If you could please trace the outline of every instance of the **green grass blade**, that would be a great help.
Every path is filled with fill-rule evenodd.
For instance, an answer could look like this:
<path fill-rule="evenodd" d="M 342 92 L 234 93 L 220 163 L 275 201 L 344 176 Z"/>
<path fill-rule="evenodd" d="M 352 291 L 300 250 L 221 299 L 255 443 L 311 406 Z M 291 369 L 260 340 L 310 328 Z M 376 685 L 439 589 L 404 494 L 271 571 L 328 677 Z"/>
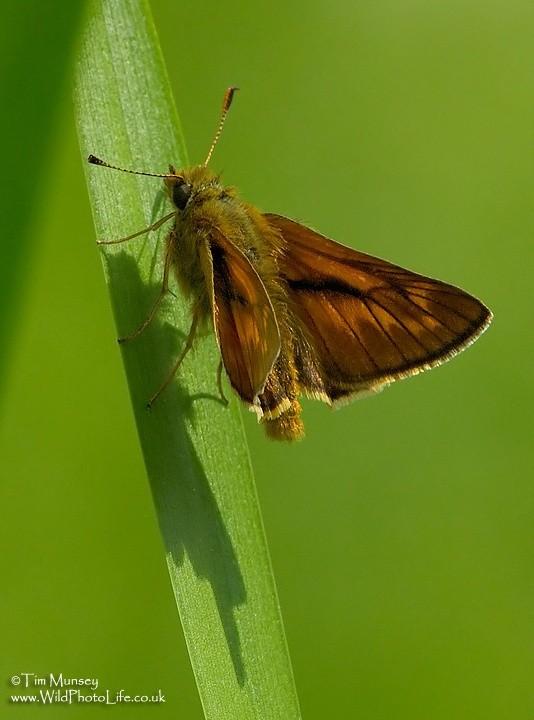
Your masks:
<path fill-rule="evenodd" d="M 206 717 L 219 720 L 257 718 L 291 720 L 300 716 L 269 557 L 237 400 L 232 398 L 229 409 L 217 402 L 216 373 L 218 353 L 213 337 L 202 338 L 183 364 L 179 376 L 150 413 L 145 408 L 146 401 L 161 382 L 178 353 L 190 323 L 190 312 L 182 297 L 172 298 L 141 338 L 121 348 L 140 439 L 166 549 L 171 580 Z M 92 153 L 126 167 L 162 172 L 170 161 L 180 167 L 188 161 L 148 5 L 137 0 L 106 0 L 92 4 L 87 20 L 78 69 L 76 100 L 82 156 Z M 161 245 L 164 229 L 103 252 L 104 267 L 119 334 L 129 333 L 146 315 L 161 285 L 162 269 Z M 118 238 L 143 228 L 166 211 L 159 180 L 126 175 L 93 166 L 85 166 L 98 237 Z"/>

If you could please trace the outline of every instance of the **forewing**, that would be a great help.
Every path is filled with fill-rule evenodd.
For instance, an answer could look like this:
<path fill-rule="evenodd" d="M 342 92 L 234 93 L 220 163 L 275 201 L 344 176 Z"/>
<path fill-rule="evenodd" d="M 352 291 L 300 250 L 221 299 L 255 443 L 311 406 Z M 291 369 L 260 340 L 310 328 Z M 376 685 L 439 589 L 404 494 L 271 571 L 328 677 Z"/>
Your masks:
<path fill-rule="evenodd" d="M 209 243 L 203 248 L 201 257 L 205 275 L 212 269 L 213 283 L 211 289 L 214 325 L 224 365 L 232 386 L 245 402 L 254 404 L 280 351 L 280 335 L 273 307 L 263 283 L 256 271 L 243 253 L 218 230 L 210 230 Z"/>
<path fill-rule="evenodd" d="M 301 386 L 311 395 L 326 395 L 331 402 L 356 393 L 375 390 L 397 379 L 411 375 L 444 362 L 475 340 L 491 321 L 491 313 L 480 301 L 456 287 L 415 273 L 339 244 L 287 218 L 269 214 L 265 216 L 271 225 L 279 230 L 284 240 L 284 251 L 280 261 L 280 271 L 287 284 L 290 304 L 294 313 L 306 329 L 307 338 L 317 356 L 321 383 L 306 371 L 301 373 Z"/>

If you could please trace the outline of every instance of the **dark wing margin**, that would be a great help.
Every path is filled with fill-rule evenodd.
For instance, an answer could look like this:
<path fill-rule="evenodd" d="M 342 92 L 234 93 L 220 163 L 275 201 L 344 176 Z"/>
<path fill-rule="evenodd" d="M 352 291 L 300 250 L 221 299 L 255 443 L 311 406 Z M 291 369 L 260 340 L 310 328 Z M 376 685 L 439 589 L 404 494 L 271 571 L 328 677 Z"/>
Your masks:
<path fill-rule="evenodd" d="M 487 328 L 492 318 L 491 312 L 480 301 L 459 288 L 418 274 L 339 244 L 300 224 L 278 215 L 266 214 L 267 221 L 280 232 L 284 240 L 284 250 L 279 262 L 281 275 L 286 284 L 292 311 L 305 328 L 307 339 L 317 357 L 317 372 L 313 377 L 304 369 L 300 374 L 301 388 L 310 395 L 334 402 L 355 394 L 378 390 L 389 383 L 441 364 L 468 346 Z"/>
<path fill-rule="evenodd" d="M 280 338 L 278 326 L 272 304 L 262 281 L 245 255 L 219 230 L 210 227 L 209 238 L 200 249 L 201 261 L 207 281 L 212 302 L 214 326 L 224 365 L 232 386 L 244 402 L 252 405 L 257 403 L 257 397 L 263 389 L 267 378 L 280 351 Z M 209 279 L 210 272 L 212 279 L 211 285 Z"/>

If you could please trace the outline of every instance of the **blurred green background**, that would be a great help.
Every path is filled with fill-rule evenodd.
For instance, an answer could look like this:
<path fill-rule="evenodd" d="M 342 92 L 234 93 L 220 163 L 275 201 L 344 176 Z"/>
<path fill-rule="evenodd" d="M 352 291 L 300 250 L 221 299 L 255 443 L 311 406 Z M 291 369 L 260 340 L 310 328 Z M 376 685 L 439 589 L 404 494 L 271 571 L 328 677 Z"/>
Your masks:
<path fill-rule="evenodd" d="M 244 3 L 151 1 L 192 161 L 203 160 L 213 132 L 223 90 L 230 83 L 242 87 L 212 164 L 254 204 L 308 223 L 339 241 L 461 286 L 482 298 L 495 312 L 495 323 L 474 347 L 444 367 L 335 412 L 317 403 L 304 403 L 308 439 L 292 447 L 266 441 L 251 415 L 245 418 L 303 715 L 306 720 L 340 717 L 423 720 L 533 718 L 534 623 L 532 409 L 534 403 L 532 295 L 533 247 L 534 6 L 531 1 L 419 0 Z M 46 710 L 8 705 L 10 675 L 27 672 L 99 677 L 102 687 L 138 693 L 164 691 L 165 706 L 114 707 L 123 716 L 200 719 L 202 715 L 174 605 L 152 502 L 137 442 L 92 224 L 74 127 L 69 79 L 78 15 L 50 12 L 35 25 L 35 41 L 24 54 L 11 43 L 0 44 L 0 56 L 13 102 L 0 119 L 4 139 L 25 149 L 31 163 L 12 164 L 17 186 L 5 172 L 0 265 L 10 283 L 1 312 L 8 335 L 0 350 L 4 376 L 0 420 L 2 631 L 3 716 L 38 719 Z M 24 24 L 40 5 L 27 1 L 1 10 L 12 29 Z M 103 709 L 71 705 L 64 716 L 91 718 Z M 8 208 L 18 198 L 15 226 Z"/>

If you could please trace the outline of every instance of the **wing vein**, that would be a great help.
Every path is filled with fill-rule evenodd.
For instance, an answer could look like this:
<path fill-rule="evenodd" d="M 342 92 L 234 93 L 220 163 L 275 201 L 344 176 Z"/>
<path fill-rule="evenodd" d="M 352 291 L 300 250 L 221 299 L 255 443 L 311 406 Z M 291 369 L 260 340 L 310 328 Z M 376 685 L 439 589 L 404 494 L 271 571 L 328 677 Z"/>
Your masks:
<path fill-rule="evenodd" d="M 416 316 L 412 315 L 412 319 L 421 327 L 435 337 L 439 343 L 443 344 L 443 339 L 430 328 L 423 324 Z M 371 299 L 397 322 L 402 324 L 400 320 L 389 308 L 373 297 Z M 448 332 L 452 332 L 449 327 L 424 309 L 414 303 L 410 303 L 416 308 L 427 313 L 431 317 L 442 325 Z"/>
<path fill-rule="evenodd" d="M 365 299 L 362 299 L 368 310 L 387 336 L 407 363 L 413 362 L 412 360 L 408 360 L 400 348 L 391 336 L 380 320 L 368 305 Z M 395 317 L 391 313 L 387 313 L 397 321 L 397 322 L 426 353 L 431 352 L 423 344 L 409 329 L 400 319 Z M 370 299 L 374 302 L 373 298 Z"/>
<path fill-rule="evenodd" d="M 352 327 L 345 317 L 335 305 L 327 298 L 325 298 L 327 303 L 341 319 L 350 332 L 357 341 L 364 351 L 376 369 L 380 372 L 382 372 L 382 370 L 376 362 L 357 333 L 356 328 Z"/>
<path fill-rule="evenodd" d="M 456 309 L 452 307 L 441 302 L 433 297 L 429 298 L 414 292 L 411 292 L 409 296 L 418 297 L 425 301 L 433 303 L 440 306 L 453 313 L 458 317 L 465 321 L 470 325 L 474 322 Z M 424 311 L 430 312 L 425 308 L 424 308 L 418 303 L 411 301 L 413 305 L 414 305 Z M 451 329 L 446 324 L 442 322 L 450 331 Z M 433 315 L 433 316 L 437 321 L 439 319 Z"/>

